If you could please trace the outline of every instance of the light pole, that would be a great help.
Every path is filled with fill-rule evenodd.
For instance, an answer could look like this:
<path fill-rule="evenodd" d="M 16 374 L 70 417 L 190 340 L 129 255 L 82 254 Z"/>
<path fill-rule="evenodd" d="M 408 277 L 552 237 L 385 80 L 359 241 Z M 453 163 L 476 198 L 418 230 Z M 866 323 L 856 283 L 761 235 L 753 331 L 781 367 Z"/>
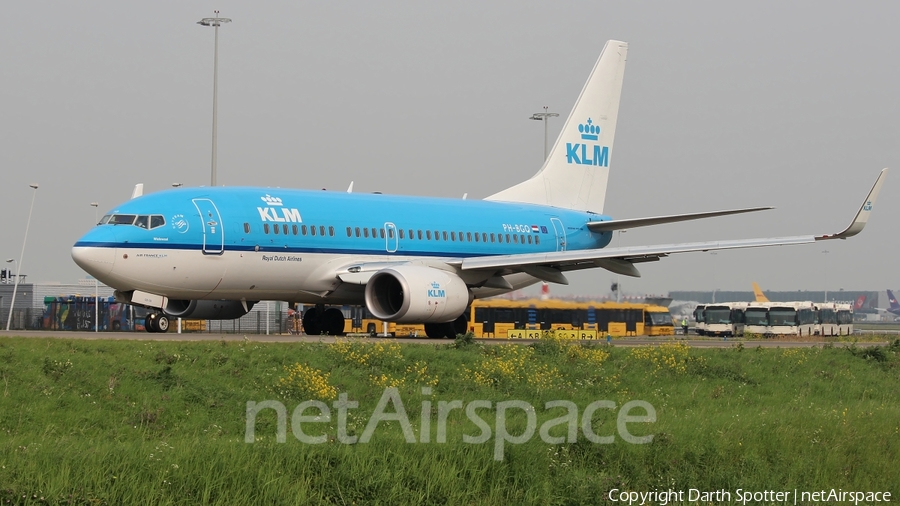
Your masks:
<path fill-rule="evenodd" d="M 544 112 L 542 113 L 534 113 L 529 119 L 533 120 L 544 121 L 544 160 L 546 161 L 548 154 L 548 123 L 550 117 L 557 117 L 560 115 L 558 113 L 554 113 L 548 112 L 548 106 L 543 106 Z"/>
<path fill-rule="evenodd" d="M 825 254 L 825 273 L 824 280 L 825 278 L 825 283 L 824 302 L 827 302 L 827 294 L 828 272 L 828 256 L 829 250 L 823 250 L 822 253 Z"/>
<path fill-rule="evenodd" d="M 713 269 L 713 273 L 714 287 L 712 295 L 712 304 L 716 303 L 716 297 L 717 287 L 715 286 L 717 283 L 717 271 L 716 267 L 718 262 L 713 261 L 712 264 Z M 710 252 L 710 256 L 716 257 L 718 252 Z"/>
<path fill-rule="evenodd" d="M 214 11 L 216 17 L 210 18 L 204 18 L 196 23 L 205 26 L 213 26 L 215 30 L 214 65 L 213 98 L 212 146 L 211 179 L 211 186 L 216 186 L 216 170 L 217 148 L 217 78 L 218 56 L 218 29 L 221 24 L 232 22 L 230 18 L 218 18 L 219 10 Z"/>
<path fill-rule="evenodd" d="M 34 191 L 32 200 L 26 225 L 25 235 L 24 235 L 22 248 L 19 259 L 16 265 L 16 276 L 14 286 L 6 328 L 9 332 L 18 285 L 19 284 L 20 272 L 24 259 L 25 246 L 26 244 L 28 231 L 30 226 L 30 222 L 37 188 L 38 190 L 38 184 L 31 184 L 29 185 Z M 14 259 L 10 259 L 6 262 L 14 261 Z"/>
<path fill-rule="evenodd" d="M 98 285 L 98 281 L 95 276 L 95 332 L 98 332 L 99 322 L 99 306 Z M 98 210 L 99 202 L 92 202 L 90 205 L 94 208 L 95 216 L 95 226 L 98 222 Z"/>

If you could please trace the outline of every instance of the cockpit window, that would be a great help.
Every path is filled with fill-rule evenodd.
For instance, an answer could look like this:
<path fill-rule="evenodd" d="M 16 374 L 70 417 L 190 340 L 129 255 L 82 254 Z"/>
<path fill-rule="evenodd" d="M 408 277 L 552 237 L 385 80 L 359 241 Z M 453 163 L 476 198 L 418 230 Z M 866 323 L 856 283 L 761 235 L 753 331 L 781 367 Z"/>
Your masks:
<path fill-rule="evenodd" d="M 101 225 L 105 224 L 120 225 L 133 225 L 145 229 L 154 229 L 164 226 L 166 222 L 164 216 L 160 215 L 138 215 L 123 214 L 119 215 L 107 215 L 98 223 Z"/>
<path fill-rule="evenodd" d="M 115 215 L 111 216 L 108 223 L 116 225 L 131 225 L 134 223 L 136 216 L 132 215 L 122 214 L 124 215 Z"/>

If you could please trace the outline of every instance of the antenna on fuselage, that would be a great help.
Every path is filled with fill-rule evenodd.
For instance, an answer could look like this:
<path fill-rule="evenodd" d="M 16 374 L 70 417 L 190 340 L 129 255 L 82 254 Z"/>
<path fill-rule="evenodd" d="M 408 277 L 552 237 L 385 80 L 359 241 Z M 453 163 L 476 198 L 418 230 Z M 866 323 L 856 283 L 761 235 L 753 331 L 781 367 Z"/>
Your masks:
<path fill-rule="evenodd" d="M 464 193 L 463 197 L 461 198 L 464 200 L 468 199 L 467 198 L 468 193 Z"/>
<path fill-rule="evenodd" d="M 351 182 L 347 190 L 347 193 L 352 193 L 353 189 L 354 181 L 351 181 Z"/>
<path fill-rule="evenodd" d="M 142 196 L 143 192 L 143 183 L 139 183 L 135 185 L 131 198 L 132 199 Z"/>

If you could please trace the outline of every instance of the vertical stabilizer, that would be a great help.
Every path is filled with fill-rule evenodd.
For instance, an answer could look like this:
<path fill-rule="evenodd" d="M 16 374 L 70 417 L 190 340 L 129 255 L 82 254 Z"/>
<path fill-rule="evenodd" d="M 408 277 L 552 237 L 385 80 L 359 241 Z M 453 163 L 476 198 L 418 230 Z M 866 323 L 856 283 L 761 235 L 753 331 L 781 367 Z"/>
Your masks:
<path fill-rule="evenodd" d="M 627 43 L 610 39 L 605 45 L 553 148 L 540 171 L 530 179 L 486 198 L 488 200 L 530 203 L 584 211 L 602 212 L 605 200 L 609 169 L 624 73 L 627 49 Z"/>
<path fill-rule="evenodd" d="M 756 282 L 752 282 L 752 286 L 755 297 L 755 302 L 770 302 Z"/>

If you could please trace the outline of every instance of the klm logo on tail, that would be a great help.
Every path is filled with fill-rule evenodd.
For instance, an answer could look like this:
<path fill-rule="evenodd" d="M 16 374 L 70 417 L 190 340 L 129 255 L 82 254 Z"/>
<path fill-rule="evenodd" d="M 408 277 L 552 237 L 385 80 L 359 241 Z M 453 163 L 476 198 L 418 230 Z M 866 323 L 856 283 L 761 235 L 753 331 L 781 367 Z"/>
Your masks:
<path fill-rule="evenodd" d="M 608 167 L 609 161 L 609 147 L 597 144 L 601 130 L 600 126 L 594 125 L 590 117 L 586 123 L 578 125 L 578 129 L 581 134 L 582 141 L 594 141 L 592 142 L 572 143 L 566 142 L 566 149 L 567 163 L 573 164 L 599 166 L 604 167 Z"/>

